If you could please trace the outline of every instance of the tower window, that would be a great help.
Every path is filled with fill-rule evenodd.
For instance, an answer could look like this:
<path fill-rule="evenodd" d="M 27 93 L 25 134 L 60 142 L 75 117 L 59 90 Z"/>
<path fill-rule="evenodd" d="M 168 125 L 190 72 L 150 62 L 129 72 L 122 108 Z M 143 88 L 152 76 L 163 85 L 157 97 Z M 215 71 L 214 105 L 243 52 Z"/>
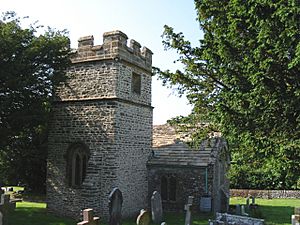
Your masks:
<path fill-rule="evenodd" d="M 141 75 L 140 75 L 136 73 L 132 73 L 132 80 L 131 84 L 132 88 L 132 93 L 137 94 L 139 94 L 140 96 L 141 92 Z"/>
<path fill-rule="evenodd" d="M 71 144 L 69 148 L 68 148 L 66 160 L 67 160 L 67 165 L 66 178 L 69 186 L 72 187 L 80 187 L 86 176 L 87 164 L 89 157 L 89 151 L 87 147 L 84 144 L 80 143 L 73 143 L 75 144 Z"/>

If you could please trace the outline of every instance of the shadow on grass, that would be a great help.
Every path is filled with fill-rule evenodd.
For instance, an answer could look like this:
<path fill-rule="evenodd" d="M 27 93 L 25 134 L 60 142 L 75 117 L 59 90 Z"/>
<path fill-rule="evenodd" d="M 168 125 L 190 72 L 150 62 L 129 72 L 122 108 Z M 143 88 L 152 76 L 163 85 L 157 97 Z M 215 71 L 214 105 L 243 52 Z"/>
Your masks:
<path fill-rule="evenodd" d="M 52 215 L 47 214 L 47 210 L 43 208 L 21 207 L 23 208 L 18 208 L 8 216 L 7 225 L 73 225 L 77 223 L 74 220 L 66 218 L 57 217 Z"/>
<path fill-rule="evenodd" d="M 164 219 L 167 224 L 176 225 L 180 225 L 185 224 L 185 213 L 181 212 L 182 213 L 166 213 Z M 213 214 L 212 213 L 208 213 L 192 212 L 192 220 L 194 225 L 206 225 L 208 224 L 208 220 L 213 218 Z"/>
<path fill-rule="evenodd" d="M 294 208 L 295 207 L 283 206 L 272 206 L 260 205 L 259 208 L 262 214 L 263 218 L 266 221 L 267 225 L 284 225 L 291 224 L 291 215 L 293 214 Z"/>

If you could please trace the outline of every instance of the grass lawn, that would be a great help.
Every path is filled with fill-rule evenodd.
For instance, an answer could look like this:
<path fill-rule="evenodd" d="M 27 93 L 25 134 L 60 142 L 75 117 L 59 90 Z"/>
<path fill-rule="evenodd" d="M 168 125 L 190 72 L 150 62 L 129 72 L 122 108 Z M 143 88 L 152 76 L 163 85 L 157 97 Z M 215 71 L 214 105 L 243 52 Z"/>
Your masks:
<path fill-rule="evenodd" d="M 11 213 L 8 219 L 8 225 L 76 225 L 77 221 L 70 219 L 58 217 L 51 215 L 47 214 L 46 207 L 46 203 L 26 202 L 18 202 L 17 207 L 13 213 Z M 172 213 L 165 214 L 165 220 L 167 224 L 178 225 L 183 225 L 185 221 L 185 214 L 183 213 L 176 214 Z M 193 215 L 194 225 L 208 225 L 208 219 L 213 217 L 211 214 L 197 215 Z M 130 218 L 132 219 L 127 219 L 121 222 L 124 225 L 136 225 L 136 218 Z M 100 224 L 107 225 L 106 221 L 100 221 Z"/>
<path fill-rule="evenodd" d="M 46 204 L 44 203 L 26 202 L 17 202 L 17 207 L 14 212 L 9 215 L 8 221 L 8 225 L 75 225 L 77 224 L 74 220 L 70 219 L 62 218 L 50 215 L 48 215 L 46 209 Z"/>
<path fill-rule="evenodd" d="M 292 215 L 294 211 L 294 207 L 300 207 L 300 199 L 255 199 L 255 203 L 259 205 L 258 206 L 263 218 L 265 221 L 267 225 L 290 225 L 291 223 L 291 215 Z M 239 204 L 245 204 L 247 199 L 243 198 L 231 198 L 230 200 L 230 204 L 232 205 Z"/>
<path fill-rule="evenodd" d="M 15 211 L 9 216 L 8 221 L 8 225 L 76 225 L 77 221 L 70 219 L 58 217 L 51 215 L 47 214 L 46 207 L 46 203 L 25 202 L 27 201 L 17 203 L 17 207 Z M 261 211 L 262 215 L 265 220 L 267 225 L 291 225 L 291 216 L 294 210 L 294 207 L 300 207 L 300 199 L 273 199 L 269 200 L 265 199 L 256 199 L 256 202 L 259 206 L 259 210 Z M 173 225 L 183 225 L 185 218 L 185 213 L 166 213 L 165 216 L 165 223 Z M 213 218 L 212 214 L 194 213 L 192 216 L 194 225 L 208 225 L 208 219 Z M 231 205 L 240 204 L 246 204 L 246 198 L 233 198 L 229 201 Z M 127 219 L 122 222 L 123 225 L 136 225 L 135 218 Z M 107 225 L 106 221 L 101 221 L 100 224 Z"/>

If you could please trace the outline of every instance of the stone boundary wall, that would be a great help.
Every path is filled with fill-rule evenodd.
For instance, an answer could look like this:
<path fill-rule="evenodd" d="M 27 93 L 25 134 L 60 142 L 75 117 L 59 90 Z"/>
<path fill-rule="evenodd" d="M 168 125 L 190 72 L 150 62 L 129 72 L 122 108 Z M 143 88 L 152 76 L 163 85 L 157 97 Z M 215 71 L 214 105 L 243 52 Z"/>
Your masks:
<path fill-rule="evenodd" d="M 259 198 L 271 199 L 274 198 L 300 198 L 300 190 L 260 190 L 242 189 L 230 189 L 230 196 L 233 197 L 247 197 L 250 195 Z"/>

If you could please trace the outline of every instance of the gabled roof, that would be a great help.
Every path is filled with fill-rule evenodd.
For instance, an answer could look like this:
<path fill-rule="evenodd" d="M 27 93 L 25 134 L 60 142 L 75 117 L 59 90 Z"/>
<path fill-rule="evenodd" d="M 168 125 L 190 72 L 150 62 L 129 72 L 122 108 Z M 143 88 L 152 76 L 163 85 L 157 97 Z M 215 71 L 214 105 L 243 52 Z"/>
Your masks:
<path fill-rule="evenodd" d="M 217 157 L 219 153 L 223 148 L 227 148 L 227 144 L 225 140 L 219 137 L 210 139 L 205 141 L 201 144 L 200 149 L 194 149 L 190 148 L 187 144 L 179 140 L 187 140 L 189 135 L 180 134 L 176 134 L 176 130 L 169 125 L 161 125 L 158 127 L 154 127 L 153 136 L 153 150 L 152 155 L 148 161 L 147 166 L 167 166 L 190 167 L 206 167 L 210 164 L 214 164 Z M 164 134 L 163 130 L 167 131 Z M 181 135 L 184 138 L 180 138 Z"/>

